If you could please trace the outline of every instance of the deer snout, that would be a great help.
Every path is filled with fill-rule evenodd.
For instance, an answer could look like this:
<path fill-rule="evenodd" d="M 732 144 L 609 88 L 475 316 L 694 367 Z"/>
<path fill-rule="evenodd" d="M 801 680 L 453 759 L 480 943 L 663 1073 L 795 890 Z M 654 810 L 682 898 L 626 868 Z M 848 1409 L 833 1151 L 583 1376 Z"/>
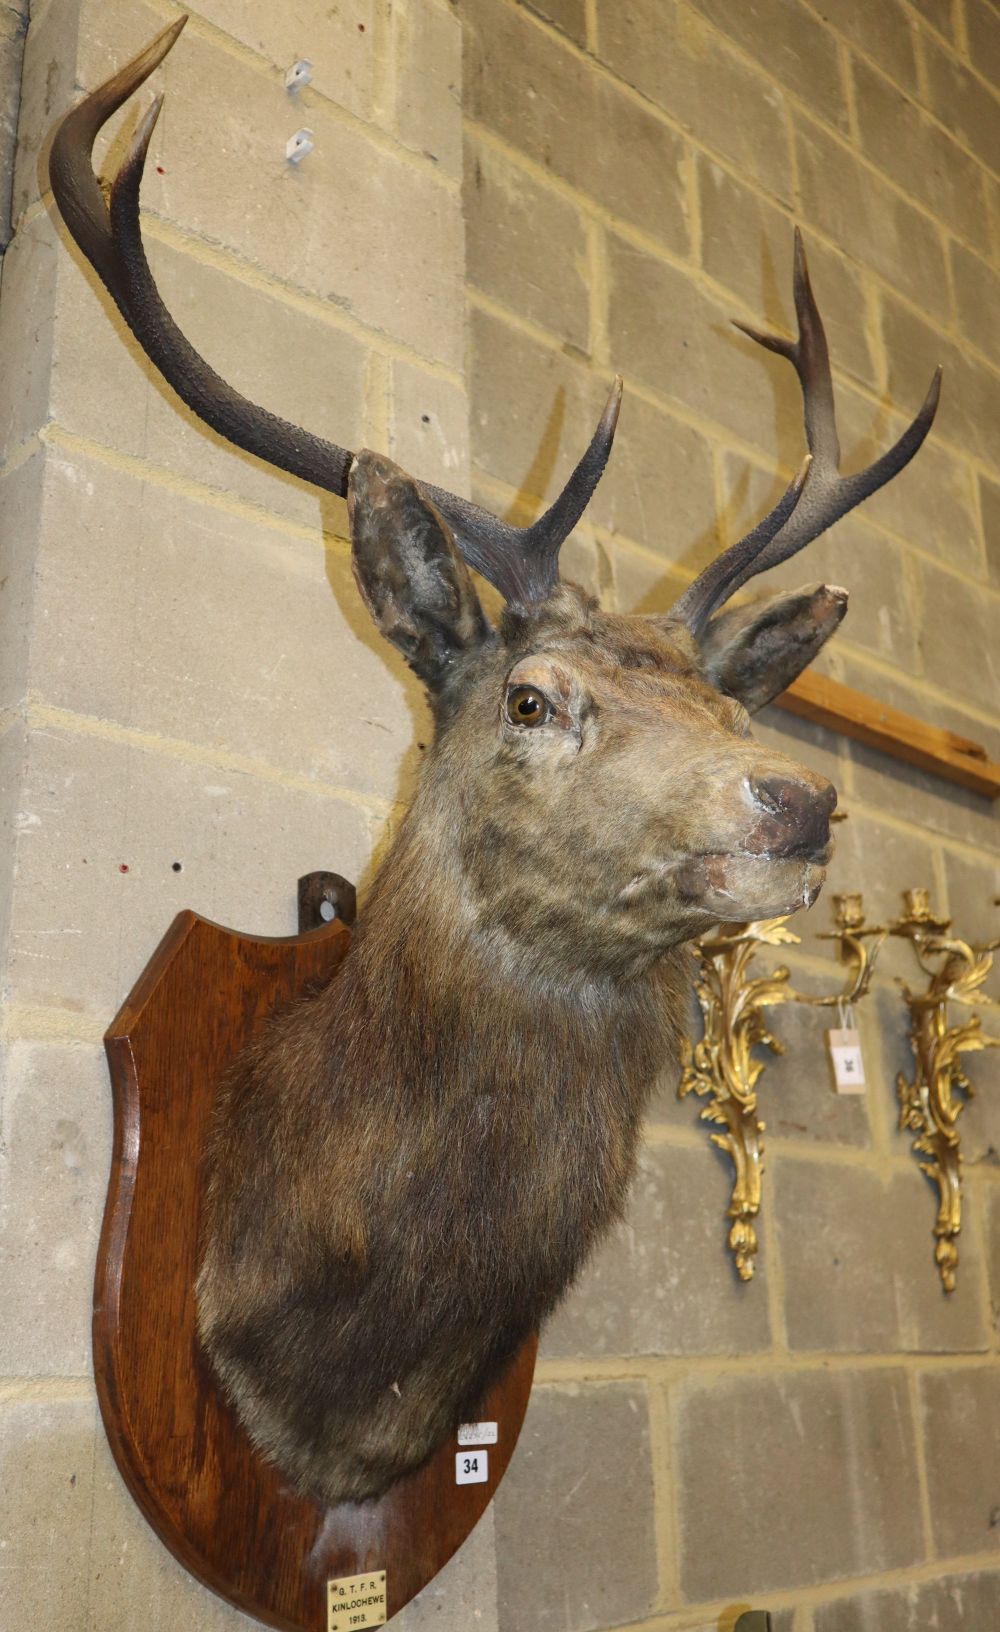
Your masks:
<path fill-rule="evenodd" d="M 837 790 L 825 779 L 812 774 L 790 775 L 783 772 L 751 772 L 748 782 L 751 798 L 759 815 L 745 846 L 751 854 L 766 854 L 778 856 L 799 856 L 818 861 L 824 860 L 830 843 L 830 818 L 837 804 Z"/>

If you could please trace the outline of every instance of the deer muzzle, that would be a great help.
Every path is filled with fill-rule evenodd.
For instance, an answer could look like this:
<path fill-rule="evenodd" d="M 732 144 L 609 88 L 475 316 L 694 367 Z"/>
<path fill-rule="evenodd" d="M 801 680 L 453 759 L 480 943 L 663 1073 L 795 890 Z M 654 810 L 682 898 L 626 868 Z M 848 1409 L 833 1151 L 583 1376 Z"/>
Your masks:
<path fill-rule="evenodd" d="M 816 775 L 752 772 L 747 783 L 756 818 L 743 847 L 749 855 L 789 859 L 798 858 L 822 865 L 830 857 L 830 818 L 837 804 L 837 793 L 831 783 Z"/>

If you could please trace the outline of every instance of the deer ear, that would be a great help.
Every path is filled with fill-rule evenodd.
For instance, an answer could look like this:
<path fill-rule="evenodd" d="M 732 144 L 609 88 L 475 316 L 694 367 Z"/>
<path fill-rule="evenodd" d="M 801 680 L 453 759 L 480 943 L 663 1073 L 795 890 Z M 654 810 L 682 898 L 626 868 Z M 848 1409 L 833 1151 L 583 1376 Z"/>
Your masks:
<path fill-rule="evenodd" d="M 805 669 L 846 615 L 848 591 L 821 583 L 737 607 L 713 617 L 699 640 L 708 679 L 723 693 L 739 700 L 752 714 L 783 690 Z"/>
<path fill-rule="evenodd" d="M 348 507 L 352 538 L 354 575 L 363 598 L 379 630 L 393 644 L 428 687 L 437 691 L 443 684 L 456 657 L 485 643 L 492 635 L 468 569 L 459 555 L 444 520 L 420 491 L 417 484 L 387 458 L 365 450 L 353 460 L 348 487 Z"/>

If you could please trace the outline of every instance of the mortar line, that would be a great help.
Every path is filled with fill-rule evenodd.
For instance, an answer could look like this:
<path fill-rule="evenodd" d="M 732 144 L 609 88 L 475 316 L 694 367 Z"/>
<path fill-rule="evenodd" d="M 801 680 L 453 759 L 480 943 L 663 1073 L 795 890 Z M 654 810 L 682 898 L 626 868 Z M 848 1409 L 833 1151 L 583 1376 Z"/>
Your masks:
<path fill-rule="evenodd" d="M 673 1475 L 674 1456 L 669 1404 L 665 1388 L 648 1382 L 645 1389 L 650 1432 L 654 1543 L 657 1566 L 657 1604 L 665 1605 L 679 1593 L 677 1532 L 677 1519 L 674 1502 L 676 1485 Z"/>
<path fill-rule="evenodd" d="M 77 1010 L 59 1008 L 55 1006 L 1 1004 L 0 1009 L 0 1037 L 7 1042 L 56 1043 L 101 1045 L 105 1025 L 95 1017 L 89 1017 Z"/>
<path fill-rule="evenodd" d="M 26 709 L 28 727 L 39 730 L 51 729 L 123 744 L 129 748 L 220 770 L 348 805 L 382 820 L 391 814 L 393 803 L 375 794 L 363 794 L 351 788 L 311 779 L 301 774 L 287 772 L 267 762 L 214 746 L 200 745 L 33 700 Z"/>
<path fill-rule="evenodd" d="M 94 1399 L 94 1380 L 88 1376 L 51 1376 L 25 1377 L 15 1376 L 0 1378 L 0 1404 L 28 1402 L 41 1402 L 66 1403 L 82 1399 L 90 1401 Z"/>
<path fill-rule="evenodd" d="M 585 26 L 586 45 L 588 54 L 598 61 L 599 36 L 598 0 L 584 0 Z"/>
<path fill-rule="evenodd" d="M 907 1388 L 914 1430 L 913 1441 L 919 1499 L 919 1508 L 925 1557 L 930 1561 L 936 1558 L 931 1511 L 929 1480 L 926 1457 L 918 1375 L 915 1370 L 909 1372 L 907 1378 Z"/>
<path fill-rule="evenodd" d="M 945 1353 L 916 1350 L 882 1352 L 800 1350 L 776 1357 L 768 1347 L 740 1355 L 700 1352 L 684 1355 L 642 1355 L 631 1357 L 602 1357 L 589 1360 L 544 1358 L 536 1364 L 535 1385 L 555 1388 L 585 1384 L 599 1385 L 642 1382 L 664 1386 L 685 1385 L 703 1393 L 725 1382 L 735 1383 L 757 1377 L 818 1376 L 882 1372 L 955 1374 L 986 1370 L 996 1376 L 995 1356 L 987 1346 L 979 1350 L 956 1350 Z M 936 1277 L 936 1269 L 929 1255 L 926 1274 Z M 754 1289 L 752 1282 L 744 1290 L 752 1297 Z"/>
<path fill-rule="evenodd" d="M 222 511 L 235 519 L 262 526 L 285 537 L 321 548 L 337 535 L 325 533 L 319 514 L 314 528 L 239 497 L 228 490 L 210 487 L 141 456 L 128 454 L 67 429 L 56 421 L 50 421 L 39 431 L 39 439 L 43 446 L 68 455 L 92 460 L 147 485 L 170 492 L 206 508 Z M 320 490 L 316 488 L 318 512 Z"/>

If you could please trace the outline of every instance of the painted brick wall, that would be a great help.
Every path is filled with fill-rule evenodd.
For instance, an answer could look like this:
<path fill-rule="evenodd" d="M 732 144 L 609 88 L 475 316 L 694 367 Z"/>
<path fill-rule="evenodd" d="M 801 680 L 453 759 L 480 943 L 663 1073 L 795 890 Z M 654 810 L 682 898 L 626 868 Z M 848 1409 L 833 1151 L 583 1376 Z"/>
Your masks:
<path fill-rule="evenodd" d="M 1000 749 L 1000 672 L 992 632 L 1000 596 L 1000 12 L 986 0 L 759 0 L 293 0 L 196 0 L 187 33 L 156 81 L 169 92 L 144 196 L 151 256 L 176 315 L 219 370 L 275 408 L 344 443 L 382 446 L 417 473 L 463 488 L 495 506 L 532 509 L 588 436 L 615 367 L 629 384 L 613 467 L 566 560 L 613 605 L 658 608 L 774 495 L 800 454 L 799 408 L 787 373 L 731 333 L 728 316 L 787 323 L 791 221 L 801 220 L 835 355 L 844 445 L 868 457 L 918 404 L 934 361 L 949 369 L 939 430 L 906 476 L 781 577 L 843 580 L 855 590 L 849 624 L 821 663 L 840 679 Z M 203 432 L 138 357 L 40 197 L 39 163 L 54 115 L 179 11 L 173 0 L 43 0 L 32 9 L 20 103 L 13 223 L 0 300 L 0 820 L 0 1249 L 5 1317 L 0 1324 L 0 1627 L 57 1624 L 73 1632 L 224 1628 L 245 1622 L 188 1579 L 152 1538 L 121 1488 L 95 1416 L 88 1343 L 90 1280 L 109 1154 L 111 1111 L 99 1035 L 179 906 L 253 930 L 289 932 L 297 874 L 326 865 L 362 879 L 408 789 L 426 721 L 417 687 L 367 627 L 350 580 L 343 512 Z M 983 1093 L 965 1117 L 968 1203 L 958 1295 L 945 1303 L 929 1260 L 932 1198 L 896 1128 L 891 1078 L 907 1053 L 891 964 L 863 1024 L 873 1091 L 864 1104 L 829 1096 L 817 1027 L 797 1012 L 779 1017 L 790 1052 L 765 1077 L 768 1162 L 760 1267 L 751 1287 L 736 1285 L 723 1250 L 727 1173 L 668 1081 L 654 1107 L 631 1215 L 549 1331 L 529 1423 L 494 1515 L 398 1625 L 447 1632 L 726 1632 L 739 1604 L 772 1607 L 779 1632 L 986 1632 L 1000 1616 L 996 1457 L 1000 1388 L 992 1298 L 1000 1302 L 1000 1071 L 988 1055 L 970 1062 Z M 999 879 L 994 811 L 979 799 L 771 712 L 761 729 L 835 777 L 849 813 L 831 883 L 864 887 L 873 915 L 894 911 L 903 885 L 927 882 L 968 934 L 989 934 Z M 799 981 L 831 978 L 812 938 L 829 913 L 822 901 L 803 927 Z M 297 172 L 283 162 L 285 138 L 308 123 L 317 149 Z M 290 98 L 283 71 L 300 54 L 316 64 L 313 88 Z"/>
<path fill-rule="evenodd" d="M 474 492 L 485 503 L 528 511 L 553 492 L 592 429 L 614 370 L 625 373 L 626 394 L 612 467 L 573 549 L 573 568 L 621 609 L 661 610 L 706 559 L 772 503 L 802 455 L 801 413 L 793 373 L 730 329 L 730 316 L 788 329 L 792 224 L 801 223 L 834 357 L 842 438 L 850 460 L 867 461 L 919 406 L 936 362 L 946 364 L 945 399 L 933 438 L 901 480 L 772 578 L 776 586 L 825 578 L 852 588 L 852 610 L 819 666 L 849 685 L 1000 749 L 1000 7 L 981 0 L 463 0 L 471 451 Z M 755 1282 L 738 1284 L 723 1250 L 730 1177 L 690 1099 L 679 1105 L 668 1081 L 654 1109 L 629 1219 L 588 1271 L 548 1334 L 524 1439 L 496 1505 L 501 1632 L 578 1632 L 638 1625 L 645 1632 L 726 1632 L 740 1607 L 770 1607 L 781 1632 L 983 1632 L 1000 1622 L 997 1304 L 1000 1300 L 1000 1070 L 990 1054 L 968 1062 L 982 1093 L 965 1115 L 966 1212 L 958 1293 L 945 1300 L 931 1259 L 934 1198 L 896 1126 L 895 1071 L 908 1064 L 904 1014 L 892 976 L 910 971 L 895 948 L 862 1022 L 872 1089 L 864 1102 L 830 1094 L 819 1017 L 778 1010 L 774 1026 L 789 1048 L 762 1079 L 761 1112 L 768 1125 L 762 1248 Z M 833 778 L 848 812 L 829 885 L 863 889 L 873 918 L 896 913 L 902 888 L 923 883 L 969 937 L 996 935 L 1000 837 L 991 804 L 770 708 L 760 732 Z M 795 978 L 830 990 L 835 972 L 813 936 L 830 922 L 823 900 L 794 925 L 804 937 Z"/>

